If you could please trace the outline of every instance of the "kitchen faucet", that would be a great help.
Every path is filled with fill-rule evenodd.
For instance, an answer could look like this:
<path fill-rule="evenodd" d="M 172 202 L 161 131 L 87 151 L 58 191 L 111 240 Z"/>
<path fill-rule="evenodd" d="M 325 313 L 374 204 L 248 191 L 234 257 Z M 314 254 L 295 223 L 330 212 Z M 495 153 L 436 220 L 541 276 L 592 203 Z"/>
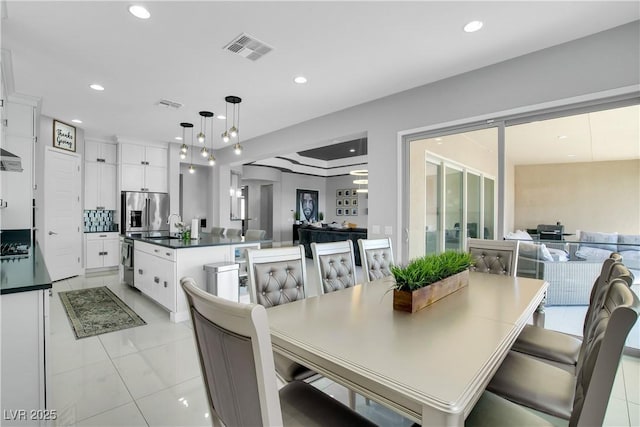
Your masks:
<path fill-rule="evenodd" d="M 180 215 L 175 213 L 171 214 L 170 214 L 167 220 L 167 224 L 169 225 L 169 232 L 171 233 L 172 231 L 175 232 L 175 229 L 172 230 L 172 224 L 171 220 L 174 216 L 178 218 L 177 221 L 177 222 L 181 222 L 182 220 Z"/>

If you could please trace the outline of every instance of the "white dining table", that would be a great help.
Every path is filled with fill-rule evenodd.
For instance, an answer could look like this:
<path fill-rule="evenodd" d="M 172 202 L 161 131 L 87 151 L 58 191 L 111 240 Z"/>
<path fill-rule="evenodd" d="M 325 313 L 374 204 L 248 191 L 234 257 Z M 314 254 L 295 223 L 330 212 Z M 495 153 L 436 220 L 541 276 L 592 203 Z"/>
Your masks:
<path fill-rule="evenodd" d="M 274 350 L 308 367 L 338 383 L 386 406 L 421 425 L 461 426 L 526 323 L 542 300 L 548 284 L 542 280 L 477 273 L 471 273 L 467 286 L 413 314 L 393 309 L 391 287 L 393 279 L 387 278 L 335 292 L 273 307 L 267 310 Z"/>

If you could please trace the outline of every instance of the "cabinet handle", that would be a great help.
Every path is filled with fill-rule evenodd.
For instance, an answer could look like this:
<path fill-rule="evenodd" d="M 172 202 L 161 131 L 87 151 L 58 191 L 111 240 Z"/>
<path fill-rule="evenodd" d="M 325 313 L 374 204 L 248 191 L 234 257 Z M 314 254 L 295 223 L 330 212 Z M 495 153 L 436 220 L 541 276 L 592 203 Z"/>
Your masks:
<path fill-rule="evenodd" d="M 159 277 L 155 276 L 154 277 L 154 281 L 155 283 L 159 283 L 160 281 Z"/>
<path fill-rule="evenodd" d="M 141 161 L 141 164 L 144 165 L 145 165 L 145 161 Z"/>
<path fill-rule="evenodd" d="M 103 210 L 106 208 L 103 206 L 98 206 L 97 205 L 96 210 Z"/>
<path fill-rule="evenodd" d="M 108 255 L 108 253 L 109 252 L 105 251 L 104 250 L 103 255 L 107 256 L 105 255 Z"/>
<path fill-rule="evenodd" d="M 167 288 L 168 286 L 168 285 L 167 281 L 164 281 L 164 287 Z"/>
<path fill-rule="evenodd" d="M 102 162 L 102 163 L 106 162 L 106 160 L 101 158 L 97 158 L 96 161 L 98 162 Z"/>
<path fill-rule="evenodd" d="M 147 161 L 146 160 L 145 165 L 149 165 L 149 162 Z"/>
<path fill-rule="evenodd" d="M 170 257 L 171 255 L 172 254 L 168 252 L 167 251 L 166 256 Z"/>
<path fill-rule="evenodd" d="M 143 270 L 142 269 L 138 269 L 138 274 L 142 275 L 143 274 Z"/>
<path fill-rule="evenodd" d="M 154 249 L 154 252 L 157 253 L 160 251 L 158 249 Z"/>
<path fill-rule="evenodd" d="M 99 235 L 99 237 L 107 237 L 107 235 Z"/>

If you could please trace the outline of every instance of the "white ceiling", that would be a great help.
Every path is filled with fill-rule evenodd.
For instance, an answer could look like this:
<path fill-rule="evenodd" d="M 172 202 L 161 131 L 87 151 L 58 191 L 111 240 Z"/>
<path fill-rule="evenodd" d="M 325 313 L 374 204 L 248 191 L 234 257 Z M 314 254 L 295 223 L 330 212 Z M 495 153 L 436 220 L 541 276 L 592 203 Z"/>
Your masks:
<path fill-rule="evenodd" d="M 198 110 L 224 111 L 224 95 L 242 96 L 240 130 L 244 140 L 368 101 L 640 19 L 637 1 L 531 2 L 381 2 L 244 2 L 180 1 L 144 2 L 152 15 L 148 21 L 139 20 L 128 13 L 129 2 L 60 1 L 7 1 L 2 26 L 2 48 L 11 54 L 14 92 L 42 98 L 42 114 L 68 122 L 75 118 L 81 119 L 87 136 L 98 138 L 122 137 L 145 140 L 175 142 L 174 137 L 181 134 L 178 122 L 191 121 L 199 128 Z M 255 62 L 222 50 L 226 44 L 243 31 L 274 47 L 273 51 Z M 484 29 L 474 34 L 463 33 L 462 26 L 474 18 L 484 21 Z M 164 109 L 155 105 L 162 97 L 185 104 L 181 110 Z M 221 148 L 222 122 L 215 120 L 215 147 Z M 310 80 L 306 85 L 294 85 L 292 77 L 303 74 Z M 90 90 L 87 85 L 98 82 L 107 88 L 103 93 Z"/>

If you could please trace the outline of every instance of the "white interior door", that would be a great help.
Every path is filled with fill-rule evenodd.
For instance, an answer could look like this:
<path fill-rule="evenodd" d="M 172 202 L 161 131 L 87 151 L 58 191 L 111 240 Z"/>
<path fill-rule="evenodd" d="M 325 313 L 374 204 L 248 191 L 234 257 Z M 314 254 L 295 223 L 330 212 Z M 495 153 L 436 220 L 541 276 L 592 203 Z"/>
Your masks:
<path fill-rule="evenodd" d="M 82 235 L 81 230 L 82 212 L 80 198 L 81 180 L 80 155 L 48 147 L 45 152 L 44 227 L 40 235 L 44 240 L 44 254 L 48 270 L 52 281 L 58 280 L 82 274 L 81 254 L 82 248 Z"/>

